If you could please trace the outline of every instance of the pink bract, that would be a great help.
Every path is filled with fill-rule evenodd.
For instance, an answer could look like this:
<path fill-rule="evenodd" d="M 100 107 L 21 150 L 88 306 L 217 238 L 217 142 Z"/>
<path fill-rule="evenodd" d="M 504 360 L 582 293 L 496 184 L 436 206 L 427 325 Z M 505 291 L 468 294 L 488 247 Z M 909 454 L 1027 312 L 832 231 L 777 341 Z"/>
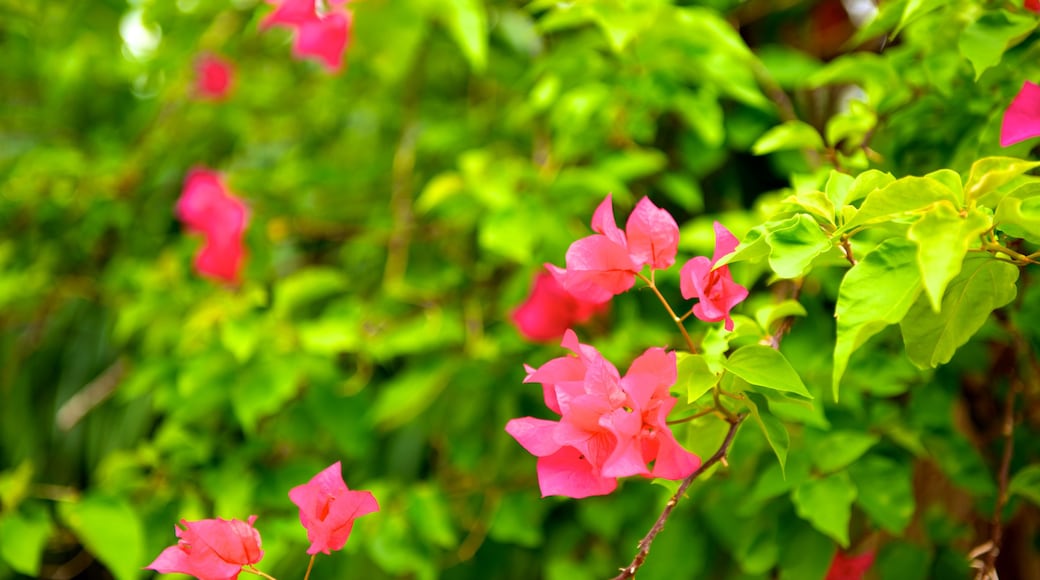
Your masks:
<path fill-rule="evenodd" d="M 1025 80 L 1021 89 L 1012 101 L 1005 112 L 1002 120 L 1000 142 L 1001 146 L 1006 147 L 1024 140 L 1040 136 L 1040 85 Z"/>
<path fill-rule="evenodd" d="M 677 401 L 668 391 L 676 379 L 676 355 L 659 348 L 651 348 L 635 360 L 624 377 L 591 346 L 580 344 L 573 331 L 567 330 L 562 344 L 576 354 L 551 360 L 538 369 L 528 368 L 527 382 L 540 382 L 543 386 L 546 405 L 561 417 L 558 421 L 525 417 L 509 421 L 505 430 L 536 458 L 539 484 L 543 496 L 559 495 L 577 498 L 608 494 L 616 488 L 617 478 L 637 475 L 681 480 L 699 467 L 701 459 L 679 446 L 666 422 L 666 417 Z"/>
<path fill-rule="evenodd" d="M 613 296 L 625 292 L 634 285 L 636 275 L 647 264 L 656 269 L 667 268 L 674 263 L 678 240 L 678 226 L 670 215 L 645 198 L 639 202 L 626 223 L 627 232 L 617 227 L 612 208 L 612 196 L 608 194 L 594 212 L 591 223 L 593 229 L 597 234 L 580 239 L 571 244 L 566 254 L 566 268 L 559 268 L 550 264 L 545 265 L 569 293 L 587 302 L 598 303 L 606 302 Z"/>
<path fill-rule="evenodd" d="M 683 297 L 687 299 L 699 299 L 698 303 L 693 306 L 693 315 L 705 322 L 725 321 L 725 330 L 733 330 L 734 324 L 730 316 L 730 311 L 748 296 L 748 289 L 734 282 L 727 265 L 715 269 L 715 264 L 724 256 L 733 252 L 739 243 L 733 235 L 719 222 L 714 222 L 716 245 L 711 261 L 704 257 L 695 257 L 688 261 L 680 270 L 680 289 Z"/>
<path fill-rule="evenodd" d="M 338 72 L 342 67 L 344 54 L 350 42 L 353 19 L 353 13 L 345 7 L 346 2 L 339 0 L 330 1 L 326 12 L 319 13 L 315 0 L 267 0 L 277 8 L 262 20 L 260 26 L 262 30 L 275 26 L 284 26 L 294 30 L 293 53 L 294 57 L 300 59 L 311 57 L 316 58 L 331 72 Z"/>
<path fill-rule="evenodd" d="M 1040 0 L 1025 0 L 1024 5 L 1025 8 L 1034 12 L 1040 13 Z"/>
<path fill-rule="evenodd" d="M 225 98 L 229 95 L 233 85 L 234 69 L 230 62 L 217 56 L 209 54 L 203 54 L 195 60 L 195 93 L 198 97 L 203 99 L 220 100 Z"/>
<path fill-rule="evenodd" d="M 175 526 L 175 532 L 179 540 L 177 544 L 167 548 L 146 568 L 162 573 L 178 573 L 191 575 L 203 580 L 229 580 L 237 578 L 243 566 L 257 563 L 263 558 L 259 532 L 252 526 L 256 519 L 254 514 L 245 522 L 238 520 L 209 519 L 196 521 L 181 521 L 183 529 Z"/>
<path fill-rule="evenodd" d="M 859 555 L 851 555 L 838 551 L 835 555 L 828 570 L 825 580 L 862 580 L 863 577 L 873 564 L 875 557 L 874 551 L 869 551 Z"/>
<path fill-rule="evenodd" d="M 203 234 L 206 240 L 195 261 L 196 270 L 201 274 L 234 283 L 238 279 L 245 257 L 243 238 L 248 218 L 248 210 L 243 202 L 231 194 L 218 173 L 204 168 L 196 168 L 189 172 L 181 196 L 176 203 L 176 213 L 190 231 Z"/>
<path fill-rule="evenodd" d="M 529 297 L 512 314 L 511 319 L 525 338 L 534 341 L 547 341 L 560 339 L 568 328 L 586 322 L 595 315 L 608 309 L 609 303 L 593 303 L 582 300 L 567 292 L 552 275 L 546 272 L 541 272 L 536 277 Z"/>
<path fill-rule="evenodd" d="M 293 488 L 288 494 L 292 502 L 298 506 L 301 524 L 306 528 L 308 539 L 311 543 L 306 553 L 313 554 L 320 552 L 328 553 L 343 548 L 349 538 L 355 518 L 379 511 L 379 505 L 370 491 L 350 491 L 342 478 L 340 462 L 336 462 L 316 475 L 307 483 Z"/>

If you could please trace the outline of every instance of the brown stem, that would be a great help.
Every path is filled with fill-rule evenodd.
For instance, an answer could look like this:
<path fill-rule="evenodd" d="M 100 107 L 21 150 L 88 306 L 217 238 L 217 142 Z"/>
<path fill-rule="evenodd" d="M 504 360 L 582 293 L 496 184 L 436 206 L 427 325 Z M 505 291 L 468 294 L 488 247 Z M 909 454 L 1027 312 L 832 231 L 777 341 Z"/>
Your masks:
<path fill-rule="evenodd" d="M 670 498 L 661 514 L 644 538 L 639 543 L 639 550 L 631 563 L 619 571 L 621 572 L 611 580 L 623 580 L 635 577 L 636 572 L 644 563 L 653 541 L 662 530 L 668 518 L 687 489 L 695 479 L 705 472 L 716 463 L 724 459 L 733 440 L 736 432 L 744 416 L 737 416 L 730 423 L 729 429 L 719 449 L 696 470 L 692 474 L 682 481 L 675 494 Z"/>
<path fill-rule="evenodd" d="M 695 354 L 697 350 L 683 323 L 684 318 L 679 318 L 666 299 L 656 286 L 654 280 L 645 276 L 641 273 L 637 273 L 637 277 L 641 280 L 651 289 L 661 302 L 672 319 L 679 329 L 687 345 L 688 350 L 691 354 Z"/>
<path fill-rule="evenodd" d="M 1002 434 L 1005 440 L 1003 454 L 998 474 L 998 492 L 991 524 L 991 535 L 989 551 L 986 555 L 985 565 L 976 578 L 997 578 L 996 564 L 1000 551 L 1002 540 L 1003 531 L 1002 512 L 1008 501 L 1008 492 L 1010 465 L 1013 452 L 1014 412 L 1014 404 L 1018 388 L 1018 379 L 1012 379 L 1005 404 L 1002 428 Z"/>
<path fill-rule="evenodd" d="M 854 266 L 857 264 L 857 261 L 853 254 L 850 241 L 848 235 L 845 235 L 841 237 L 840 247 L 844 256 L 851 265 Z"/>

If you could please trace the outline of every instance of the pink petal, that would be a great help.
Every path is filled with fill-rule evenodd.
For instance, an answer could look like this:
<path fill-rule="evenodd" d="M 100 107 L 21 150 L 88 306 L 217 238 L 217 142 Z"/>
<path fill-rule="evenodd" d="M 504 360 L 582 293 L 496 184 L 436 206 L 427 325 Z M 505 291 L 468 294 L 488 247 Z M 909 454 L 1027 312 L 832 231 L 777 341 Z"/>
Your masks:
<path fill-rule="evenodd" d="M 1006 147 L 1018 142 L 1035 137 L 1040 136 L 1040 85 L 1026 81 L 1005 112 L 1002 123 L 1000 142 L 1001 146 Z"/>
<path fill-rule="evenodd" d="M 875 556 L 874 551 L 869 551 L 859 555 L 849 555 L 839 551 L 836 552 L 826 576 L 825 580 L 862 580 L 863 577 L 873 564 Z"/>
<path fill-rule="evenodd" d="M 195 93 L 199 98 L 218 100 L 226 98 L 230 92 L 232 84 L 234 71 L 233 65 L 228 61 L 214 55 L 204 54 L 195 60 Z"/>
<path fill-rule="evenodd" d="M 608 194 L 594 212 L 591 222 L 592 229 L 597 232 L 606 236 L 609 240 L 618 245 L 624 247 L 626 246 L 626 235 L 617 227 L 612 206 L 612 195 Z"/>
<path fill-rule="evenodd" d="M 640 267 L 647 264 L 656 269 L 666 269 L 674 264 L 679 238 L 679 228 L 673 217 L 666 211 L 655 206 L 648 198 L 644 197 L 637 204 L 627 221 L 625 232 L 628 248 L 632 259 Z"/>
<path fill-rule="evenodd" d="M 609 303 L 596 304 L 583 301 L 575 297 L 566 291 L 553 275 L 547 272 L 542 272 L 536 276 L 531 293 L 527 300 L 512 313 L 511 319 L 525 338 L 535 341 L 547 341 L 561 338 L 566 330 L 575 324 L 583 323 L 595 314 L 609 308 Z"/>
<path fill-rule="evenodd" d="M 275 10 L 270 13 L 261 21 L 259 26 L 262 31 L 274 26 L 282 26 L 295 28 L 304 23 L 317 19 L 315 0 L 268 0 L 268 3 L 276 5 Z"/>
<path fill-rule="evenodd" d="M 539 484 L 542 496 L 559 495 L 578 499 L 591 496 L 606 495 L 616 490 L 616 479 L 603 477 L 582 455 L 580 451 L 571 447 L 563 447 L 556 453 L 550 456 L 539 458 L 537 468 Z"/>
<path fill-rule="evenodd" d="M 293 54 L 298 58 L 313 56 L 323 63 L 330 72 L 336 72 L 340 70 L 345 50 L 350 38 L 350 28 L 352 17 L 350 12 L 340 11 L 330 13 L 319 19 L 306 21 L 299 25 L 293 47 Z"/>
<path fill-rule="evenodd" d="M 1034 12 L 1040 13 L 1040 0 L 1025 0 L 1024 5 L 1025 8 Z"/>
<path fill-rule="evenodd" d="M 705 293 L 704 289 L 707 284 L 707 279 L 712 267 L 711 263 L 706 257 L 698 256 L 687 261 L 680 270 L 680 288 L 681 294 L 686 300 L 697 298 L 701 298 Z"/>
<path fill-rule="evenodd" d="M 257 518 L 253 515 L 247 523 L 237 520 L 209 519 L 190 522 L 184 522 L 186 529 L 182 538 L 196 549 L 201 542 L 207 546 L 224 561 L 239 566 L 256 563 L 263 557 L 259 532 L 251 525 Z"/>
<path fill-rule="evenodd" d="M 719 261 L 722 257 L 731 253 L 738 247 L 739 241 L 720 223 L 715 221 L 713 225 L 714 229 L 716 242 L 713 257 L 711 261 L 712 265 Z"/>
<path fill-rule="evenodd" d="M 651 399 L 668 397 L 670 388 L 677 381 L 677 369 L 676 356 L 674 352 L 668 352 L 662 348 L 650 348 L 632 362 L 628 371 L 621 380 L 621 385 L 623 389 L 631 398 L 637 410 L 641 412 L 649 407 Z"/>
<path fill-rule="evenodd" d="M 618 408 L 608 414 L 601 416 L 600 425 L 614 435 L 615 443 L 608 458 L 604 462 L 601 469 L 602 475 L 606 477 L 623 477 L 650 474 L 643 457 L 641 444 L 639 438 L 642 427 L 642 420 L 638 412 Z"/>
<path fill-rule="evenodd" d="M 547 456 L 557 452 L 561 446 L 555 439 L 555 434 L 559 423 L 530 417 L 509 420 L 507 424 L 505 430 L 526 450 L 533 455 L 539 457 Z"/>
<path fill-rule="evenodd" d="M 626 247 L 617 244 L 604 235 L 593 235 L 578 240 L 572 243 L 566 254 L 566 270 L 550 269 L 560 283 L 569 293 L 586 302 L 599 303 L 608 301 L 615 295 L 623 293 L 633 286 L 639 267 L 631 260 Z"/>

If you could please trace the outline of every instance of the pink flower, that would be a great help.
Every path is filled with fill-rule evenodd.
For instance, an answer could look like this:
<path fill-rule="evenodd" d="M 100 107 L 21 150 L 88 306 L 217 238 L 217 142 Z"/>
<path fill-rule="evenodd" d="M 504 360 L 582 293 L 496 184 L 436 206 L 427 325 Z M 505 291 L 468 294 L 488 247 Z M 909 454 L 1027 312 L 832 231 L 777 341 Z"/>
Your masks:
<path fill-rule="evenodd" d="M 277 25 L 294 29 L 293 56 L 299 59 L 313 57 L 322 62 L 331 73 L 341 70 L 344 53 L 350 41 L 354 14 L 345 7 L 345 0 L 335 0 L 328 2 L 329 9 L 319 14 L 315 0 L 267 0 L 277 7 L 260 22 L 260 29 L 266 29 Z"/>
<path fill-rule="evenodd" d="M 341 462 L 336 462 L 316 475 L 307 483 L 293 488 L 288 494 L 292 502 L 298 506 L 301 524 L 306 528 L 308 539 L 311 544 L 306 553 L 314 555 L 320 551 L 326 553 L 343 548 L 349 537 L 355 518 L 379 511 L 379 505 L 370 491 L 350 491 L 341 477 Z"/>
<path fill-rule="evenodd" d="M 592 303 L 584 301 L 568 293 L 551 274 L 543 272 L 536 275 L 530 297 L 512 313 L 512 320 L 522 335 L 527 339 L 533 341 L 545 341 L 560 339 L 566 330 L 577 324 L 586 322 L 593 316 L 608 309 L 609 303 Z"/>
<path fill-rule="evenodd" d="M 220 100 L 226 98 L 230 93 L 232 87 L 234 72 L 233 65 L 228 61 L 212 54 L 204 54 L 195 59 L 195 94 L 204 99 Z"/>
<path fill-rule="evenodd" d="M 245 256 L 243 237 L 248 218 L 248 210 L 242 201 L 231 195 L 219 174 L 208 169 L 194 168 L 187 176 L 182 194 L 176 205 L 177 214 L 190 230 L 205 235 L 205 242 L 195 261 L 196 270 L 201 274 L 234 283 L 238 278 Z"/>
<path fill-rule="evenodd" d="M 824 580 L 862 580 L 863 576 L 870 568 L 874 561 L 875 555 L 873 551 L 869 551 L 859 555 L 854 556 L 839 552 L 836 552 L 826 576 Z"/>
<path fill-rule="evenodd" d="M 655 269 L 667 268 L 674 264 L 679 234 L 677 224 L 668 212 L 657 207 L 645 197 L 636 205 L 626 224 L 626 232 L 617 227 L 612 208 L 612 197 L 609 193 L 593 214 L 592 228 L 597 234 L 580 239 L 571 244 L 566 255 L 566 268 L 562 269 L 550 264 L 545 265 L 568 292 L 586 302 L 601 303 L 630 289 L 635 284 L 635 276 L 648 264 Z"/>
<path fill-rule="evenodd" d="M 616 488 L 617 478 L 637 475 L 670 479 L 683 479 L 699 467 L 701 459 L 679 446 L 666 422 L 666 417 L 678 400 L 668 393 L 676 378 L 676 356 L 660 348 L 651 348 L 635 360 L 624 377 L 591 346 L 580 344 L 573 331 L 567 330 L 561 344 L 577 355 L 555 358 L 538 369 L 529 368 L 525 382 L 541 382 L 546 405 L 561 417 L 559 422 L 527 417 L 510 420 L 505 430 L 536 458 L 539 484 L 543 496 L 560 495 L 575 498 L 609 494 Z"/>
<path fill-rule="evenodd" d="M 1024 7 L 1029 10 L 1040 13 L 1040 0 L 1025 0 Z"/>
<path fill-rule="evenodd" d="M 710 261 L 705 257 L 695 257 L 688 261 L 680 270 L 680 289 L 683 297 L 687 299 L 697 298 L 699 302 L 693 306 L 693 314 L 699 319 L 706 322 L 716 322 L 725 320 L 725 330 L 732 330 L 734 325 L 729 311 L 748 296 L 748 290 L 734 282 L 727 265 L 713 270 L 716 263 L 724 256 L 734 251 L 739 242 L 720 222 L 714 222 L 716 242 L 715 251 Z"/>
<path fill-rule="evenodd" d="M 1040 136 L 1040 85 L 1025 81 L 1020 91 L 1013 100 L 1005 112 L 1002 123 L 1000 142 L 1001 146 L 1006 147 L 1018 142 L 1035 137 Z"/>
<path fill-rule="evenodd" d="M 164 549 L 156 559 L 145 568 L 165 574 L 178 573 L 191 575 L 203 580 L 232 580 L 237 578 L 243 567 L 260 561 L 263 556 L 259 532 L 252 526 L 257 517 L 253 515 L 245 522 L 238 520 L 209 519 L 196 521 L 180 521 L 184 529 L 175 526 L 175 533 L 179 539 L 176 545 Z"/>

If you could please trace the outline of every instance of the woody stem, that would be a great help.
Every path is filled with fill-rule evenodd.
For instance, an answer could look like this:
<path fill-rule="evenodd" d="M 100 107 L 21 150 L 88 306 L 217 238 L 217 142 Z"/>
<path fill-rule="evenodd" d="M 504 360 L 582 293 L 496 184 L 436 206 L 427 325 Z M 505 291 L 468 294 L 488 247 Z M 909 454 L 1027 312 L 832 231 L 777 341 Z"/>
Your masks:
<path fill-rule="evenodd" d="M 656 285 L 653 279 L 647 277 L 641 273 L 637 273 L 637 277 L 645 283 L 654 293 L 658 298 L 672 319 L 679 329 L 687 345 L 688 351 L 692 354 L 697 352 L 696 348 L 683 323 L 684 318 L 678 317 L 670 305 L 667 300 L 659 290 Z"/>
<path fill-rule="evenodd" d="M 311 556 L 305 575 L 304 580 L 308 580 L 310 574 L 316 558 L 317 554 L 316 553 Z"/>
<path fill-rule="evenodd" d="M 254 566 L 250 565 L 242 568 L 243 571 L 259 576 L 268 580 L 276 580 L 275 578 L 257 569 Z"/>

